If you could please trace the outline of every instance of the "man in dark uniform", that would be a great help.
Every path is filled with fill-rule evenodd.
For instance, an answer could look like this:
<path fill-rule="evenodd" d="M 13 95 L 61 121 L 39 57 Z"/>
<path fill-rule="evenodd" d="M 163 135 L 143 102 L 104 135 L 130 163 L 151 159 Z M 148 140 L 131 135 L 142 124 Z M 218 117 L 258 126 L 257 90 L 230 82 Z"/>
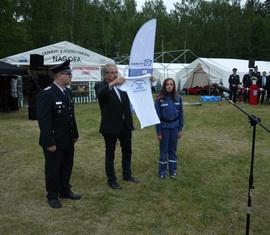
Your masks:
<path fill-rule="evenodd" d="M 101 122 L 99 132 L 103 135 L 106 149 L 105 154 L 105 168 L 108 184 L 112 189 L 121 190 L 122 188 L 116 181 L 115 171 L 114 167 L 115 151 L 117 138 L 120 142 L 122 153 L 122 172 L 123 180 L 132 182 L 139 183 L 139 180 L 133 177 L 131 170 L 132 139 L 133 121 L 131 112 L 129 99 L 126 93 L 116 88 L 116 86 L 124 83 L 125 79 L 122 77 L 118 77 L 118 72 L 116 64 L 106 64 L 103 71 L 104 73 L 104 81 L 95 84 L 95 90 L 99 102 L 101 113 Z"/>
<path fill-rule="evenodd" d="M 257 64 L 254 68 L 253 75 L 252 76 L 256 77 L 258 80 L 261 76 L 261 74 L 258 70 L 258 68 Z"/>
<path fill-rule="evenodd" d="M 249 99 L 249 89 L 252 84 L 252 80 L 251 78 L 253 73 L 253 69 L 249 69 L 249 73 L 245 74 L 243 77 L 243 84 L 244 90 L 243 99 L 245 103 L 247 103 Z"/>
<path fill-rule="evenodd" d="M 236 97 L 239 83 L 240 83 L 239 75 L 235 74 L 237 73 L 237 69 L 235 68 L 233 68 L 233 74 L 230 75 L 228 80 L 229 86 L 229 90 L 230 88 L 231 92 L 229 96 L 229 98 L 231 101 L 233 97 L 233 102 L 236 103 Z"/>
<path fill-rule="evenodd" d="M 45 158 L 45 180 L 48 203 L 53 208 L 60 208 L 61 204 L 58 199 L 58 195 L 62 198 L 68 198 L 73 200 L 77 200 L 81 198 L 81 195 L 73 193 L 71 190 L 70 179 L 73 167 L 74 151 L 74 145 L 78 138 L 79 137 L 76 122 L 74 115 L 74 108 L 71 90 L 67 87 L 71 82 L 72 76 L 70 66 L 69 68 L 70 61 L 68 60 L 63 63 L 55 66 L 50 69 L 54 74 L 54 82 L 38 94 L 37 101 L 37 116 L 40 129 L 40 137 L 39 144 L 42 146 Z"/>

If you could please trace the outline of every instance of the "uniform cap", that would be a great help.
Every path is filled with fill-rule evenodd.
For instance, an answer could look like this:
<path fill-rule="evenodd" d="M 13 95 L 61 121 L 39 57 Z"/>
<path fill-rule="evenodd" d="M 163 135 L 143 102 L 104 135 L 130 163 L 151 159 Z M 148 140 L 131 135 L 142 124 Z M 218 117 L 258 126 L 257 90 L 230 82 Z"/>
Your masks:
<path fill-rule="evenodd" d="M 55 74 L 57 73 L 64 72 L 70 72 L 72 71 L 70 67 L 70 60 L 67 60 L 62 63 L 54 66 L 49 69 L 51 71 Z"/>
<path fill-rule="evenodd" d="M 237 69 L 235 68 L 233 68 L 233 71 L 237 71 Z"/>

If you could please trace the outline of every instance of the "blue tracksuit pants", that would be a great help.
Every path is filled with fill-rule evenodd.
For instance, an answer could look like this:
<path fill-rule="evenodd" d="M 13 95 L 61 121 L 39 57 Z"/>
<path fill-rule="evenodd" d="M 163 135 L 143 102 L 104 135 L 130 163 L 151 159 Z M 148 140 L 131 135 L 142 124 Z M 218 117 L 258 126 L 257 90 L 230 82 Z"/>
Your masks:
<path fill-rule="evenodd" d="M 166 175 L 167 167 L 167 161 L 169 161 L 169 174 L 171 175 L 175 173 L 176 173 L 177 167 L 177 158 L 176 154 L 178 139 L 178 127 L 174 128 L 163 128 L 162 131 L 162 139 L 159 146 L 160 147 L 159 168 L 159 175 Z"/>

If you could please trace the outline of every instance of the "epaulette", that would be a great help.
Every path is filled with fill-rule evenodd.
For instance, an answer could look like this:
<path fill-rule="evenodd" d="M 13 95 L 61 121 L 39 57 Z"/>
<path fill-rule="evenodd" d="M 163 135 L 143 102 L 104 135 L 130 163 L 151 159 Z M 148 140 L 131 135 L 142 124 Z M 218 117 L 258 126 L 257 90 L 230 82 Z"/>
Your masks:
<path fill-rule="evenodd" d="M 51 89 L 51 86 L 46 87 L 44 90 L 46 90 L 46 91 Z"/>

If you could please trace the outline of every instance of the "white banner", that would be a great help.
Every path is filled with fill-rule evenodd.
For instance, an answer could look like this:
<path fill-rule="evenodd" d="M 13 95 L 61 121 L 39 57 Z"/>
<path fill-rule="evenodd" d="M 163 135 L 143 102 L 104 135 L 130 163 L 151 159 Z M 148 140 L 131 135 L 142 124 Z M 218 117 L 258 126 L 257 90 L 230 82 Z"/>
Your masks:
<path fill-rule="evenodd" d="M 101 67 L 99 66 L 81 65 L 72 65 L 71 63 L 72 75 L 73 73 L 72 81 L 100 81 L 101 79 Z"/>
<path fill-rule="evenodd" d="M 142 26 L 137 33 L 133 43 L 130 55 L 129 70 L 129 76 L 137 76 L 144 75 L 148 73 L 152 74 L 153 72 L 154 49 L 155 42 L 156 26 L 156 19 L 151 19 Z"/>

